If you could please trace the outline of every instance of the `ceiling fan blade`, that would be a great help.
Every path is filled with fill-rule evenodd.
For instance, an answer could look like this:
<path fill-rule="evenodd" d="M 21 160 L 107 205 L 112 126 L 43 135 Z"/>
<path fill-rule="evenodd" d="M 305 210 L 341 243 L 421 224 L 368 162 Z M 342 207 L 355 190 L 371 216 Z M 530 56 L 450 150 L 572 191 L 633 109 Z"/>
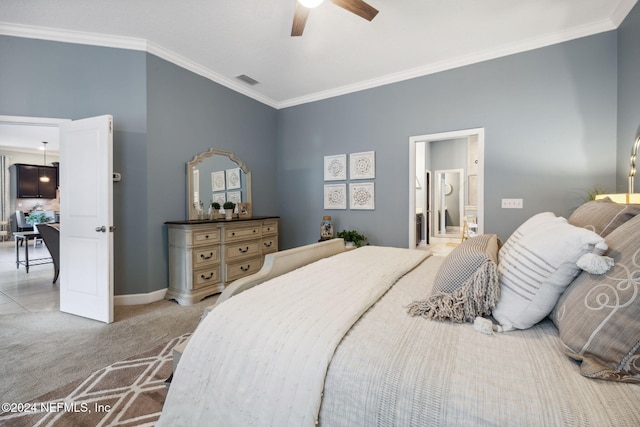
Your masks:
<path fill-rule="evenodd" d="M 294 14 L 293 24 L 292 25 L 291 36 L 301 36 L 303 33 L 310 10 L 302 5 L 296 1 L 296 6 Z"/>
<path fill-rule="evenodd" d="M 332 0 L 332 2 L 338 6 L 363 18 L 369 21 L 372 21 L 374 17 L 378 14 L 378 10 L 374 8 L 362 0 Z"/>

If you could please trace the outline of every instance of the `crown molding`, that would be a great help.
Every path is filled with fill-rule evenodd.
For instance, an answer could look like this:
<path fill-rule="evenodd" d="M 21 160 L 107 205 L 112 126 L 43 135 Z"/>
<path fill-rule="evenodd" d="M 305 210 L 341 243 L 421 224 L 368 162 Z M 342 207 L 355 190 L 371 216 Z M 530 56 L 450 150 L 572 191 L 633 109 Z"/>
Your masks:
<path fill-rule="evenodd" d="M 257 101 L 276 109 L 286 108 L 339 96 L 407 80 L 481 62 L 552 45 L 616 29 L 639 0 L 621 0 L 610 18 L 547 36 L 536 38 L 508 45 L 427 65 L 340 87 L 282 101 L 276 101 L 257 92 L 232 79 L 221 75 L 195 62 L 152 42 L 142 39 L 123 37 L 14 24 L 0 22 L 0 35 L 4 35 L 89 45 L 144 51 L 188 70 Z"/>
<path fill-rule="evenodd" d="M 147 52 L 195 73 L 226 87 L 274 108 L 277 108 L 277 103 L 273 100 L 246 87 L 240 83 L 212 71 L 195 62 L 181 56 L 152 42 L 142 39 L 73 31 L 0 22 L 0 35 L 37 39 L 60 42 L 131 50 Z"/>
<path fill-rule="evenodd" d="M 637 0 L 621 0 L 620 2 L 612 14 L 610 18 L 612 23 L 616 28 L 620 26 L 624 20 L 631 11 L 637 2 Z"/>
<path fill-rule="evenodd" d="M 330 98 L 399 82 L 461 67 L 532 50 L 616 29 L 619 24 L 615 25 L 612 19 L 606 19 L 601 21 L 577 27 L 570 30 L 561 32 L 548 36 L 535 38 L 520 42 L 506 45 L 501 47 L 430 64 L 377 78 L 364 81 L 354 84 L 312 94 L 307 96 L 295 98 L 278 103 L 278 108 L 285 108 Z M 634 5 L 637 0 L 630 0 Z"/>

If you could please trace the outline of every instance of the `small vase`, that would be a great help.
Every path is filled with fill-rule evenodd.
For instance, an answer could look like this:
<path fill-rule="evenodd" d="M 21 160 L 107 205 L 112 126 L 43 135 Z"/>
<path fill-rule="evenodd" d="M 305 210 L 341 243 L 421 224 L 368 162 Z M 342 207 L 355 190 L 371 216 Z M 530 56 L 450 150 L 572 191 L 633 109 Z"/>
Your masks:
<path fill-rule="evenodd" d="M 225 219 L 229 220 L 233 219 L 233 209 L 225 209 Z"/>

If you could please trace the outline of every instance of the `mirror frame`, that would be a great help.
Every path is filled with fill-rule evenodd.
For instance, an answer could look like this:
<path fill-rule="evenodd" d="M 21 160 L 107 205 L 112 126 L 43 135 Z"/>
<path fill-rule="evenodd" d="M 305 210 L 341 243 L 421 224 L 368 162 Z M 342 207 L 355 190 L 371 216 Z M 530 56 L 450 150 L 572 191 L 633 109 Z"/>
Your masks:
<path fill-rule="evenodd" d="M 241 160 L 232 152 L 214 148 L 210 148 L 210 149 L 197 155 L 190 161 L 186 163 L 187 185 L 187 192 L 186 196 L 187 202 L 187 214 L 188 220 L 198 220 L 197 214 L 194 208 L 192 198 L 193 200 L 193 168 L 207 158 L 217 155 L 228 157 L 232 161 L 237 164 L 240 169 L 245 173 L 246 193 L 246 202 L 252 203 L 251 182 L 251 173 L 245 163 Z"/>

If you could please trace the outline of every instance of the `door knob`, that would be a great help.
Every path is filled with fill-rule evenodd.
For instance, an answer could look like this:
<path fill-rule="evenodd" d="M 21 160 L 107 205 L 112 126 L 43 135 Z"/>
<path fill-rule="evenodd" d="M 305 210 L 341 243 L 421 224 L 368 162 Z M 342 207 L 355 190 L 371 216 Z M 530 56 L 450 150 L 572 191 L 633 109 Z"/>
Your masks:
<path fill-rule="evenodd" d="M 96 227 L 95 231 L 98 232 L 104 232 L 102 233 L 106 232 L 106 226 L 98 226 L 100 227 Z"/>

